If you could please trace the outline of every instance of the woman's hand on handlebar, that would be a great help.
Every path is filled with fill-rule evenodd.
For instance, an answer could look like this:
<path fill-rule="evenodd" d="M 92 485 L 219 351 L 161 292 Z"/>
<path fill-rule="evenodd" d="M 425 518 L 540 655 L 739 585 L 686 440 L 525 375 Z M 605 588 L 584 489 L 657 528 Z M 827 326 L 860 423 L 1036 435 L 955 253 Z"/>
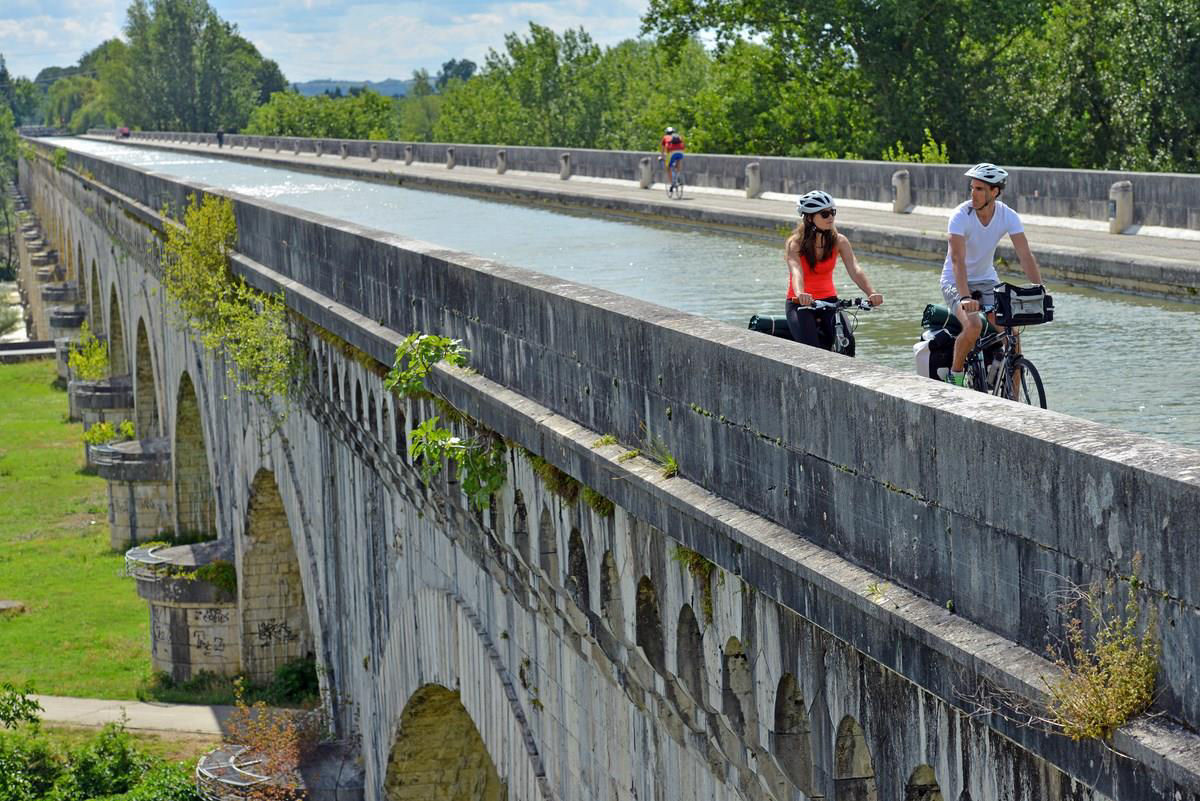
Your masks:
<path fill-rule="evenodd" d="M 882 294 L 878 293 L 873 293 L 869 295 L 868 300 L 869 304 L 873 307 L 883 305 L 884 299 Z"/>
<path fill-rule="evenodd" d="M 797 293 L 795 301 L 799 306 L 813 306 L 813 298 L 810 293 Z"/>

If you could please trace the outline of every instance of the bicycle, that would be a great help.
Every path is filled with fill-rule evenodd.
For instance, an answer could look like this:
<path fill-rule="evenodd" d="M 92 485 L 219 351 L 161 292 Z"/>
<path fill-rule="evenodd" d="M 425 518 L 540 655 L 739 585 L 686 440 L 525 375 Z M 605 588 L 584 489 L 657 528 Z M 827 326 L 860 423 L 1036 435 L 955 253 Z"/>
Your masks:
<path fill-rule="evenodd" d="M 682 199 L 682 195 L 684 186 L 684 179 L 682 167 L 682 159 L 679 164 L 673 175 L 668 162 L 665 166 L 666 174 L 664 177 L 664 183 L 667 183 L 668 176 L 671 180 L 667 186 L 667 197 L 673 199 Z M 659 161 L 664 161 L 660 156 Z"/>
<path fill-rule="evenodd" d="M 1020 352 L 1020 328 L 1001 312 L 996 315 L 996 330 L 980 336 L 966 357 L 964 386 L 1000 397 L 1045 409 L 1047 405 L 1043 382 L 1035 365 Z M 998 304 L 980 305 L 985 315 L 997 310 Z M 1048 322 L 1052 317 L 1052 313 L 1042 321 Z M 1052 310 L 1052 303 L 1047 307 Z"/>

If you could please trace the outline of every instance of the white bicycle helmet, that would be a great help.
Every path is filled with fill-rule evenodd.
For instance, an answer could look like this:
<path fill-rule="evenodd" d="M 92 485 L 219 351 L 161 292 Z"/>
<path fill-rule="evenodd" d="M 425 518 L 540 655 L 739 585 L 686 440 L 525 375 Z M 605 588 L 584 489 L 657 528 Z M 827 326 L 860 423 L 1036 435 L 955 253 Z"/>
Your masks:
<path fill-rule="evenodd" d="M 669 126 L 665 129 L 665 134 L 673 134 L 676 132 L 674 128 Z"/>
<path fill-rule="evenodd" d="M 826 209 L 836 209 L 836 204 L 832 196 L 821 190 L 813 190 L 802 195 L 798 198 L 797 205 L 797 210 L 799 214 L 813 214 Z"/>
<path fill-rule="evenodd" d="M 1006 182 L 1008 175 L 1007 171 L 991 163 L 980 163 L 966 171 L 964 175 L 968 177 L 977 179 L 991 185 L 1003 188 Z"/>

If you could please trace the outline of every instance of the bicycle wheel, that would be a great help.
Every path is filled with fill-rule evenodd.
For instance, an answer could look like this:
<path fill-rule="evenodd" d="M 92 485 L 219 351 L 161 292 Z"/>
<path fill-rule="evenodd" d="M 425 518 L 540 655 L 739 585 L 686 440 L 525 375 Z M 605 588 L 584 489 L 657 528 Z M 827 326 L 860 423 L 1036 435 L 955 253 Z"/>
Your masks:
<path fill-rule="evenodd" d="M 1004 396 L 1011 400 L 1042 408 L 1047 408 L 1043 383 L 1037 370 L 1029 360 L 1022 356 L 1017 358 L 1012 366 L 1012 370 L 1005 369 L 1002 378 L 1004 389 Z"/>
<path fill-rule="evenodd" d="M 986 369 L 982 357 L 972 358 L 969 357 L 965 365 L 965 375 L 964 386 L 982 392 L 988 392 Z"/>

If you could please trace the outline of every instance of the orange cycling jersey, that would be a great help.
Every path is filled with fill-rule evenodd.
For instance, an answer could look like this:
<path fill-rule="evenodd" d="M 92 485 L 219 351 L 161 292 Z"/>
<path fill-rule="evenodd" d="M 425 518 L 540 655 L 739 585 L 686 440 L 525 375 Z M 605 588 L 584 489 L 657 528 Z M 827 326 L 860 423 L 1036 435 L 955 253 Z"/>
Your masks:
<path fill-rule="evenodd" d="M 671 134 L 662 136 L 661 146 L 669 152 L 682 151 L 686 148 L 682 138 L 676 134 Z"/>
<path fill-rule="evenodd" d="M 805 255 L 801 252 L 800 257 L 803 280 L 803 291 L 817 299 L 836 297 L 836 291 L 833 280 L 833 274 L 839 252 L 835 248 L 825 259 L 818 261 L 814 268 L 810 269 Z M 789 280 L 787 300 L 795 301 L 798 294 L 789 269 Z"/>

